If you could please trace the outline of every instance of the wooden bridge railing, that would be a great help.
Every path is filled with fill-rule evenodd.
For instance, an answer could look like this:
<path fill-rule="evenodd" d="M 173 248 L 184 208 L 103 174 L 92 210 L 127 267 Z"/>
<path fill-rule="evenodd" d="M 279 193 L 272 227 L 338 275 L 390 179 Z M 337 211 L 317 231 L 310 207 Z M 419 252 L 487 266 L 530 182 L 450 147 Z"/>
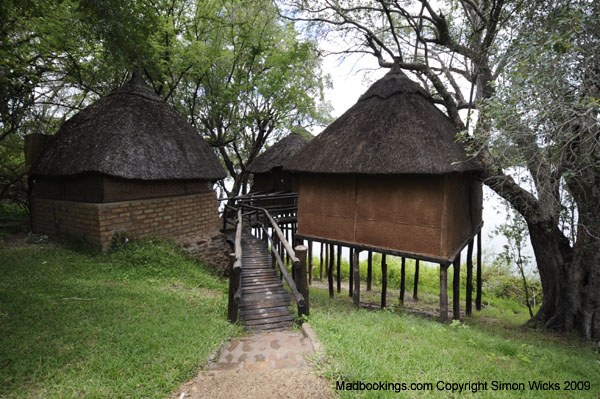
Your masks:
<path fill-rule="evenodd" d="M 295 218 L 297 210 L 297 201 L 298 193 L 284 193 L 252 194 L 242 196 L 223 198 L 218 200 L 226 202 L 221 213 L 222 223 L 222 231 L 224 232 L 235 226 L 235 217 L 238 207 L 243 205 L 256 207 L 267 210 L 273 216 L 277 218 L 291 216 Z M 256 213 L 255 217 L 260 222 L 264 223 L 263 214 Z M 255 221 L 251 221 L 255 225 L 259 225 Z"/>
<path fill-rule="evenodd" d="M 272 265 L 279 268 L 281 278 L 286 282 L 298 307 L 298 316 L 309 315 L 309 294 L 307 278 L 307 248 L 300 244 L 294 249 L 288 241 L 277 223 L 267 209 L 242 203 L 237 207 L 237 217 L 235 240 L 235 253 L 230 255 L 230 278 L 228 315 L 231 322 L 238 321 L 238 310 L 243 294 L 241 287 L 242 250 L 241 239 L 244 218 L 253 224 L 258 225 L 263 232 L 262 238 L 267 246 L 270 241 L 273 261 Z M 294 278 L 288 271 L 284 260 L 284 250 L 287 254 L 292 264 Z M 224 208 L 232 210 L 236 209 L 226 204 Z M 269 225 L 274 233 L 273 235 L 269 234 Z M 244 213 L 245 209 L 250 211 Z M 224 222 L 224 226 L 229 222 Z"/>
<path fill-rule="evenodd" d="M 230 275 L 229 288 L 228 315 L 228 320 L 233 323 L 238 320 L 239 308 L 239 304 L 241 300 L 242 292 L 241 281 L 242 259 L 242 240 L 243 220 L 242 209 L 239 209 L 237 213 L 237 223 L 234 244 L 234 252 L 229 255 L 230 263 L 229 277 Z"/>

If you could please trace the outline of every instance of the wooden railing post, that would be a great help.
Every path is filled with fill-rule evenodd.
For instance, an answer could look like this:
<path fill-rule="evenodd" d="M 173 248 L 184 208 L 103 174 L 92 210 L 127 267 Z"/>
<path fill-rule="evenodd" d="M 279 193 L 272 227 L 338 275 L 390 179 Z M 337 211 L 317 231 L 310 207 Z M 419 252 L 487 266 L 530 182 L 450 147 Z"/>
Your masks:
<path fill-rule="evenodd" d="M 234 298 L 236 292 L 238 288 L 239 277 L 238 273 L 242 270 L 239 268 L 233 268 L 236 258 L 235 253 L 229 253 L 229 263 L 228 267 L 229 275 L 229 285 L 228 308 L 228 320 L 232 323 L 238 322 L 238 304 L 235 303 Z"/>
<path fill-rule="evenodd" d="M 303 306 L 298 305 L 298 316 L 300 317 L 304 315 L 309 316 L 309 312 L 310 308 L 309 303 L 309 290 L 307 280 L 307 247 L 303 245 L 297 245 L 295 249 L 296 256 L 299 260 L 298 268 L 296 276 L 297 277 L 296 284 L 298 290 L 304 298 L 304 302 Z"/>

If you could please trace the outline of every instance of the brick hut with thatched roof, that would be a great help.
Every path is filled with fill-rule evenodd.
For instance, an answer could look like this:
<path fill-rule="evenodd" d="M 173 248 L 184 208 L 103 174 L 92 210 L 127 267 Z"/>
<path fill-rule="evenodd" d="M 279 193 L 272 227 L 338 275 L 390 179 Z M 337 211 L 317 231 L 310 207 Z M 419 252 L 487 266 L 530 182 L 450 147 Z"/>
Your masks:
<path fill-rule="evenodd" d="M 84 239 L 97 247 L 106 248 L 115 234 L 123 232 L 140 237 L 150 235 L 176 239 L 182 239 L 203 236 L 208 244 L 218 229 L 217 199 L 211 184 L 227 175 L 210 147 L 182 116 L 150 90 L 139 73 L 135 73 L 131 80 L 66 121 L 54 136 L 31 135 L 26 138 L 26 152 L 30 169 L 32 215 L 34 232 L 52 235 L 64 234 Z"/>
<path fill-rule="evenodd" d="M 302 129 L 302 131 L 293 131 L 269 148 L 255 159 L 246 169 L 253 174 L 253 183 L 251 192 L 297 192 L 298 188 L 297 181 L 284 167 L 288 160 L 309 142 L 310 133 Z"/>
<path fill-rule="evenodd" d="M 299 179 L 298 218 L 298 238 L 346 246 L 358 251 L 365 250 L 437 263 L 441 264 L 441 318 L 447 319 L 446 272 L 448 265 L 460 259 L 460 251 L 468 244 L 471 252 L 473 239 L 482 225 L 482 186 L 477 177 L 480 167 L 476 161 L 468 158 L 464 148 L 456 140 L 456 130 L 447 116 L 436 107 L 428 93 L 410 79 L 396 65 L 384 77 L 373 84 L 360 98 L 358 102 L 297 153 L 288 165 L 288 169 L 297 172 Z M 455 285 L 459 276 L 455 273 Z M 455 302 L 455 318 L 458 313 Z"/>

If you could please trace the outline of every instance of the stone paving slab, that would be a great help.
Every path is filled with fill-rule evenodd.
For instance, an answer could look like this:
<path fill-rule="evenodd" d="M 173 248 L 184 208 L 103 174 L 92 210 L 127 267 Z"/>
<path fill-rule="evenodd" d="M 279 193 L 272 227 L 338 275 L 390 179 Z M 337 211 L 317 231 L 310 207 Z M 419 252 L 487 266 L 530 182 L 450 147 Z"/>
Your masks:
<path fill-rule="evenodd" d="M 303 356 L 314 352 L 310 340 L 298 331 L 283 330 L 272 332 L 258 333 L 232 340 L 220 353 L 217 361 L 208 366 L 213 370 L 230 370 L 237 369 L 258 370 L 300 368 L 309 367 Z"/>

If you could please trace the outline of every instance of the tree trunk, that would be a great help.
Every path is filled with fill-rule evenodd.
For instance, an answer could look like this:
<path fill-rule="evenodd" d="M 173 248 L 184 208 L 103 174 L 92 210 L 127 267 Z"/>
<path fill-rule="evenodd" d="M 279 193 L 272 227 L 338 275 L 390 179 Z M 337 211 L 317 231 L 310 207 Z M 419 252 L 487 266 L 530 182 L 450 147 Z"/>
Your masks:
<path fill-rule="evenodd" d="M 568 282 L 566 298 L 567 306 L 565 317 L 565 329 L 578 332 L 589 340 L 600 341 L 600 200 L 600 177 L 592 172 L 570 185 L 572 194 L 578 205 L 579 217 L 577 229 L 577 239 L 573 249 L 573 258 L 568 271 Z"/>
<path fill-rule="evenodd" d="M 589 234 L 588 230 L 592 223 L 581 212 L 579 227 L 578 238 L 573 250 L 569 245 L 568 241 L 558 229 L 556 225 L 549 223 L 528 224 L 532 244 L 535 254 L 543 290 L 543 301 L 541 307 L 529 324 L 542 324 L 547 328 L 563 331 L 574 331 L 589 340 L 600 340 L 600 268 L 600 241 Z"/>
<path fill-rule="evenodd" d="M 566 306 L 565 295 L 567 278 L 566 274 L 567 264 L 571 262 L 572 252 L 563 235 L 552 222 L 528 223 L 528 228 L 532 245 L 535 255 L 543 291 L 542 305 L 534 317 L 529 321 L 530 325 L 541 324 L 549 328 L 559 329 L 564 325 Z"/>

